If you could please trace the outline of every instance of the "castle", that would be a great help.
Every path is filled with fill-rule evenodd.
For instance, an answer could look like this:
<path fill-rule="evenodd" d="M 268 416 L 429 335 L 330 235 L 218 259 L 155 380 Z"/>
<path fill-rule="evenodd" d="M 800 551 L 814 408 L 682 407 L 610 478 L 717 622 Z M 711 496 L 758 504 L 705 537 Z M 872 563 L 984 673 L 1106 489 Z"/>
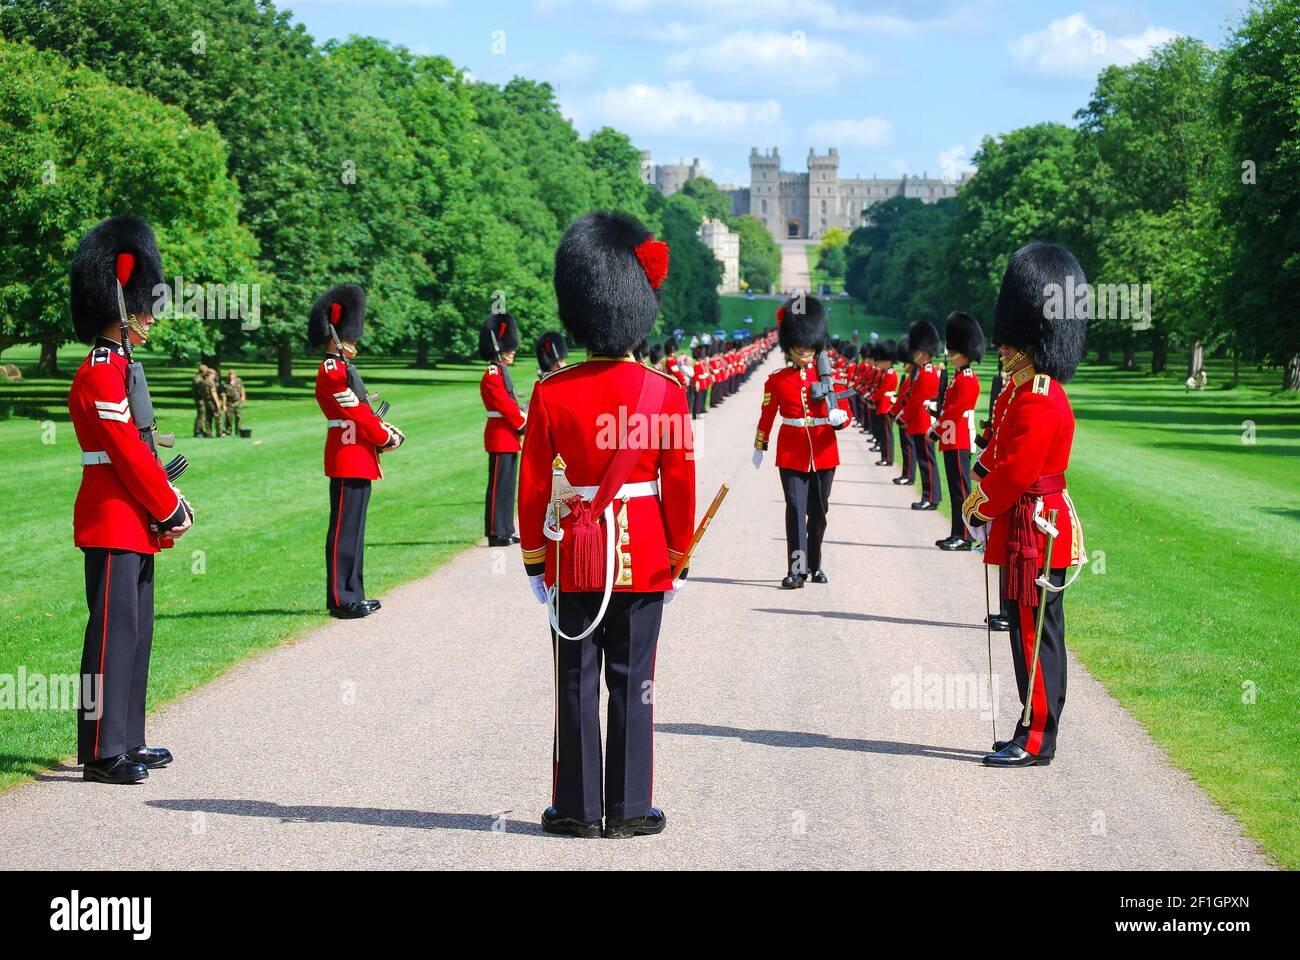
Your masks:
<path fill-rule="evenodd" d="M 818 156 L 813 149 L 809 149 L 806 174 L 781 171 L 779 150 L 774 148 L 769 153 L 750 148 L 750 187 L 733 191 L 733 213 L 751 215 L 763 222 L 775 240 L 798 239 L 819 240 L 830 226 L 850 231 L 868 223 L 863 211 L 872 204 L 894 197 L 911 197 L 930 203 L 954 196 L 973 174 L 966 173 L 959 179 L 904 176 L 900 179 L 862 178 L 840 179 L 838 150 L 832 146 L 826 156 Z"/>

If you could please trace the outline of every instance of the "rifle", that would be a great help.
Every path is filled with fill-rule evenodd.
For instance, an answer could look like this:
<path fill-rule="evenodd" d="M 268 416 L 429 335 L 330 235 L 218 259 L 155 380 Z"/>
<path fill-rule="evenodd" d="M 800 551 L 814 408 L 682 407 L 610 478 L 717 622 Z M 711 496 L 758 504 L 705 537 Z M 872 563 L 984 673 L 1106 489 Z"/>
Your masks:
<path fill-rule="evenodd" d="M 841 391 L 837 391 L 837 385 L 833 378 L 834 372 L 827 350 L 823 349 L 818 353 L 816 360 L 816 367 L 818 380 L 811 385 L 809 390 L 811 398 L 815 400 L 825 400 L 829 410 L 838 407 L 841 401 L 845 400 L 855 395 L 857 391 L 852 388 Z"/>
<path fill-rule="evenodd" d="M 123 287 L 118 281 L 116 289 L 123 347 L 127 360 L 126 392 L 133 423 L 142 439 L 158 460 L 158 447 L 172 448 L 175 443 L 175 433 L 160 434 L 157 429 L 156 419 L 148 386 L 142 364 L 133 359 L 130 338 L 130 323 L 125 307 Z M 185 455 L 178 454 L 163 466 L 168 480 L 173 483 L 188 469 L 189 463 Z"/>
<path fill-rule="evenodd" d="M 385 420 L 390 404 L 386 401 L 375 403 L 381 400 L 378 393 L 371 394 L 367 390 L 363 380 L 353 364 L 349 362 L 343 349 L 342 343 L 333 324 L 329 322 L 328 327 L 331 338 L 338 353 L 344 360 L 350 388 L 359 398 L 363 398 L 369 404 L 378 419 Z"/>

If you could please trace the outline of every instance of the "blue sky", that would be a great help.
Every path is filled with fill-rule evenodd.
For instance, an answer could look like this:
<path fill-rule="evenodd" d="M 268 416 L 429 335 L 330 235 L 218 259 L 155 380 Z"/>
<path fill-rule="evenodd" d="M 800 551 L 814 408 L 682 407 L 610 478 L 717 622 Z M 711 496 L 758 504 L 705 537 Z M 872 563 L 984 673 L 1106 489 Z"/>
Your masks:
<path fill-rule="evenodd" d="M 1247 2 L 1243 0 L 1144 0 L 1132 3 L 1043 0 L 922 0 L 901 4 L 828 0 L 314 0 L 285 3 L 318 41 L 358 33 L 382 37 L 420 52 L 445 54 L 481 80 L 500 84 L 516 74 L 550 82 L 583 136 L 604 124 L 624 131 L 661 163 L 698 157 L 719 182 L 748 183 L 748 149 L 779 146 L 785 170 L 805 170 L 808 148 L 838 147 L 842 175 L 956 174 L 965 169 L 982 136 L 1045 120 L 1068 122 L 1086 102 L 1098 69 L 1109 63 L 1129 63 L 1174 35 L 1187 34 L 1219 46 Z"/>

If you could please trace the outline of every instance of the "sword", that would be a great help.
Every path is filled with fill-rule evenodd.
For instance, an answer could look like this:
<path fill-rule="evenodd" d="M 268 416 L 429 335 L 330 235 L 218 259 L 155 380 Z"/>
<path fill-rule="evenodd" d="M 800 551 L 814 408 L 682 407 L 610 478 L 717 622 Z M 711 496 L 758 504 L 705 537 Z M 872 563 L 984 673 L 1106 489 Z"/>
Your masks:
<path fill-rule="evenodd" d="M 1047 533 L 1047 542 L 1042 575 L 1036 582 L 1040 589 L 1039 607 L 1036 620 L 1034 648 L 1028 683 L 1028 694 L 1022 721 L 1022 726 L 1030 727 L 1032 712 L 1034 685 L 1039 661 L 1040 647 L 1044 624 L 1048 593 L 1051 587 L 1050 578 L 1053 547 L 1058 532 L 1056 525 L 1058 511 L 1054 509 L 1049 512 L 1045 529 Z"/>
<path fill-rule="evenodd" d="M 688 566 L 692 554 L 696 546 L 701 539 L 721 504 L 729 492 L 729 486 L 724 483 L 720 487 L 694 534 L 688 548 L 671 572 L 670 580 L 675 581 L 682 570 Z"/>
<path fill-rule="evenodd" d="M 981 562 L 985 574 L 984 578 L 986 601 L 986 634 L 988 654 L 990 701 L 990 708 L 993 730 L 993 742 L 997 743 L 996 720 L 996 713 L 997 705 L 994 701 L 994 689 L 992 681 L 991 624 L 991 608 L 988 565 Z"/>

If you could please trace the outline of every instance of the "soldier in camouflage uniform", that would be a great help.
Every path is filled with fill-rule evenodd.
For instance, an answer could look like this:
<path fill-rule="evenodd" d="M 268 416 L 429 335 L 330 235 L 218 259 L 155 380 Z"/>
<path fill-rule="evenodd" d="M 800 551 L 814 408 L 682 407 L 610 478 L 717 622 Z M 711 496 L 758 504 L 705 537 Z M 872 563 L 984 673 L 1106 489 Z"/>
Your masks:
<path fill-rule="evenodd" d="M 221 385 L 221 392 L 224 403 L 221 434 L 238 434 L 241 425 L 242 413 L 242 407 L 246 397 L 243 381 L 236 374 L 235 369 L 230 369 L 226 380 Z"/>
<path fill-rule="evenodd" d="M 210 390 L 208 378 L 209 368 L 204 364 L 200 364 L 192 382 L 192 394 L 195 402 L 196 414 L 194 429 L 194 437 L 205 437 L 210 436 L 210 425 L 208 415 L 207 397 Z"/>
<path fill-rule="evenodd" d="M 221 411 L 223 407 L 216 370 L 212 368 L 208 368 L 205 380 L 205 390 L 204 399 L 207 421 L 211 431 L 207 436 L 221 436 Z"/>

